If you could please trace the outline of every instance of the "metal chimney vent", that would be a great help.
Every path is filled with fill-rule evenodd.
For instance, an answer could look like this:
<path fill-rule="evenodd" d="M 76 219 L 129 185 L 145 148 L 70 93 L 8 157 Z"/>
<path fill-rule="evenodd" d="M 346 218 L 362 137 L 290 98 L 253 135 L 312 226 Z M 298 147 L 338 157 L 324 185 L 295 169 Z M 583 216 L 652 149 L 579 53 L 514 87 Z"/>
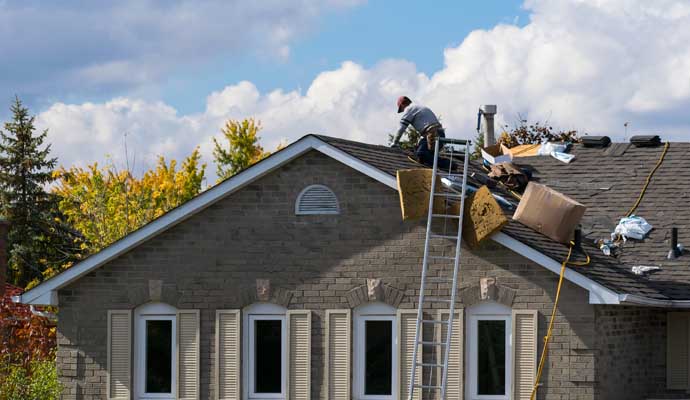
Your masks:
<path fill-rule="evenodd" d="M 337 197 L 332 190 L 325 186 L 316 184 L 306 187 L 299 195 L 296 202 L 295 211 L 297 215 L 332 214 L 339 214 L 339 206 Z"/>

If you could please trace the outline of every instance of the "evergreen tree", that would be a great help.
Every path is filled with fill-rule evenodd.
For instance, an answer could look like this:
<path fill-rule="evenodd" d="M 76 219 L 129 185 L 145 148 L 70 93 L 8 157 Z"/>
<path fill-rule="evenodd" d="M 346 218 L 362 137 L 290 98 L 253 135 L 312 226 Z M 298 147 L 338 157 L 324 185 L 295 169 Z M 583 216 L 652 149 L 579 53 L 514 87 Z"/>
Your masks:
<path fill-rule="evenodd" d="M 29 115 L 29 111 L 17 97 L 11 109 L 13 115 L 11 121 L 4 124 L 5 131 L 0 130 L 0 197 L 2 213 L 9 223 L 8 242 L 8 275 L 10 282 L 23 287 L 31 281 L 42 280 L 44 270 L 57 268 L 76 259 L 79 247 L 79 235 L 63 223 L 57 207 L 57 197 L 47 192 L 46 188 L 53 182 L 53 171 L 58 159 L 50 157 L 50 145 L 44 145 L 48 130 L 35 134 L 34 117 Z"/>

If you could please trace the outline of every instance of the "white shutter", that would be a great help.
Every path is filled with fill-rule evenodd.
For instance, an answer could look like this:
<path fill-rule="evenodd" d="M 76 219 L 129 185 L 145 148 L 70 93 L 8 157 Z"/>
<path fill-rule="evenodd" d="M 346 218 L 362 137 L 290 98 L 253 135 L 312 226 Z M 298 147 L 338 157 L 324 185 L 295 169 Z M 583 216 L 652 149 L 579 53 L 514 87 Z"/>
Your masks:
<path fill-rule="evenodd" d="M 109 310 L 107 314 L 108 318 L 107 371 L 107 381 L 106 383 L 107 399 L 112 400 L 129 400 L 131 397 L 131 373 L 132 351 L 132 314 L 131 310 Z"/>
<path fill-rule="evenodd" d="M 240 310 L 216 310 L 216 341 L 215 346 L 216 350 L 215 361 L 216 400 L 240 400 L 240 356 L 241 352 L 240 341 L 241 333 L 240 329 L 241 323 L 241 319 Z"/>
<path fill-rule="evenodd" d="M 326 386 L 327 398 L 330 400 L 350 400 L 351 328 L 351 314 L 350 310 L 326 310 Z"/>
<path fill-rule="evenodd" d="M 689 349 L 688 338 L 690 331 L 688 327 L 690 313 L 684 312 L 669 312 L 667 315 L 667 347 L 666 351 L 667 359 L 666 365 L 667 369 L 666 376 L 668 389 L 687 390 L 689 381 L 688 374 L 689 370 L 688 365 L 689 360 L 688 353 Z"/>
<path fill-rule="evenodd" d="M 309 400 L 311 393 L 311 311 L 307 310 L 289 310 L 287 313 L 287 327 L 288 343 L 287 347 L 288 369 L 287 373 L 288 379 L 287 400 Z"/>
<path fill-rule="evenodd" d="M 399 398 L 403 400 L 407 400 L 409 392 L 410 374 L 413 367 L 413 354 L 415 343 L 416 324 L 417 310 L 397 310 L 398 334 L 399 374 Z M 416 367 L 415 384 L 421 384 L 422 380 L 422 367 Z M 415 389 L 413 399 L 419 400 L 421 391 L 420 389 Z M 422 346 L 418 344 L 418 360 L 422 360 Z"/>
<path fill-rule="evenodd" d="M 512 381 L 513 391 L 513 399 L 518 400 L 529 400 L 533 389 L 536 377 L 538 345 L 537 321 L 538 315 L 536 310 L 513 310 L 512 315 L 512 336 L 513 340 L 512 351 L 512 365 L 513 377 Z"/>
<path fill-rule="evenodd" d="M 464 316 L 463 309 L 456 309 L 453 324 L 450 351 L 448 357 L 448 364 L 446 394 L 446 400 L 462 400 L 464 396 Z M 440 333 L 437 340 L 444 343 L 447 333 L 447 325 L 441 325 Z M 450 314 L 450 310 L 439 310 L 439 314 L 438 319 L 447 321 Z M 445 350 L 443 346 L 439 346 L 439 350 L 437 353 L 439 356 L 438 362 L 443 364 L 443 358 L 445 355 Z M 442 376 L 438 376 L 438 382 L 441 383 Z"/>
<path fill-rule="evenodd" d="M 199 327 L 200 321 L 200 315 L 199 310 L 180 310 L 177 314 L 177 321 L 178 325 L 177 332 L 178 337 L 177 344 L 178 347 L 177 352 L 177 398 L 181 400 L 194 400 L 199 399 L 199 395 L 200 341 Z"/>

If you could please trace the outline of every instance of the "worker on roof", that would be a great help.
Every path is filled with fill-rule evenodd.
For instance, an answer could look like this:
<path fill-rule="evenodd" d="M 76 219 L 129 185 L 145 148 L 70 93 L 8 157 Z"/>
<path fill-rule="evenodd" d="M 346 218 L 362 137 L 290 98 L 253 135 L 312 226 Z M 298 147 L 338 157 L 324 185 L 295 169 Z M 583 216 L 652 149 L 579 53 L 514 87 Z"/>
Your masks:
<path fill-rule="evenodd" d="M 415 157 L 417 161 L 429 167 L 433 167 L 435 150 L 435 143 L 438 137 L 438 130 L 428 130 L 425 136 L 420 139 L 415 151 Z M 438 158 L 438 168 L 443 169 L 448 169 L 450 166 L 450 161 L 446 158 Z"/>
<path fill-rule="evenodd" d="M 432 131 L 436 132 L 436 136 L 441 137 L 445 137 L 445 131 L 433 111 L 427 107 L 415 104 L 413 105 L 411 100 L 406 96 L 402 96 L 397 99 L 398 113 L 404 112 L 401 119 L 399 128 L 395 135 L 392 145 L 392 147 L 397 147 L 402 136 L 410 124 L 418 131 L 423 138 L 426 137 L 428 132 Z"/>

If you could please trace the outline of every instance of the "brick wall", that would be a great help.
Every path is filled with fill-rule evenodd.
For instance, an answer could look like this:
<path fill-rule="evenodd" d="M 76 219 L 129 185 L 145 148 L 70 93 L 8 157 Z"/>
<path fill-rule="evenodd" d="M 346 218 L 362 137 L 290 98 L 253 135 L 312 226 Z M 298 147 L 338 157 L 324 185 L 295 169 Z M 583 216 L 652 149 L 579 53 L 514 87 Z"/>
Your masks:
<path fill-rule="evenodd" d="M 201 309 L 201 394 L 203 399 L 212 398 L 215 310 L 238 308 L 246 305 L 246 288 L 253 288 L 257 279 L 270 279 L 271 287 L 291 292 L 290 308 L 313 309 L 312 380 L 313 398 L 323 399 L 323 321 L 326 309 L 348 308 L 347 292 L 365 283 L 366 278 L 380 278 L 388 285 L 404 293 L 400 308 L 413 308 L 417 297 L 425 227 L 420 222 L 401 222 L 397 192 L 317 152 L 310 152 L 183 222 L 77 281 L 59 292 L 60 307 L 58 364 L 67 399 L 105 399 L 106 313 L 108 309 L 132 309 L 141 304 L 152 280 L 162 282 L 162 298 L 181 309 Z M 560 308 L 539 398 L 558 399 L 594 399 L 594 311 L 584 290 L 565 282 Z M 557 282 L 557 275 L 491 242 L 478 251 L 464 252 L 462 286 L 476 285 L 481 277 L 495 277 L 499 285 L 515 291 L 513 307 L 539 310 L 539 336 L 544 337 Z M 329 186 L 339 198 L 342 214 L 334 216 L 294 216 L 294 201 L 302 188 L 315 182 Z M 431 287 L 433 294 L 447 294 L 442 287 Z"/>
<path fill-rule="evenodd" d="M 683 391 L 666 390 L 666 310 L 646 307 L 598 306 L 595 309 L 598 347 L 600 351 L 596 364 L 598 382 L 597 399 L 627 400 L 634 399 L 688 399 L 688 394 Z"/>

